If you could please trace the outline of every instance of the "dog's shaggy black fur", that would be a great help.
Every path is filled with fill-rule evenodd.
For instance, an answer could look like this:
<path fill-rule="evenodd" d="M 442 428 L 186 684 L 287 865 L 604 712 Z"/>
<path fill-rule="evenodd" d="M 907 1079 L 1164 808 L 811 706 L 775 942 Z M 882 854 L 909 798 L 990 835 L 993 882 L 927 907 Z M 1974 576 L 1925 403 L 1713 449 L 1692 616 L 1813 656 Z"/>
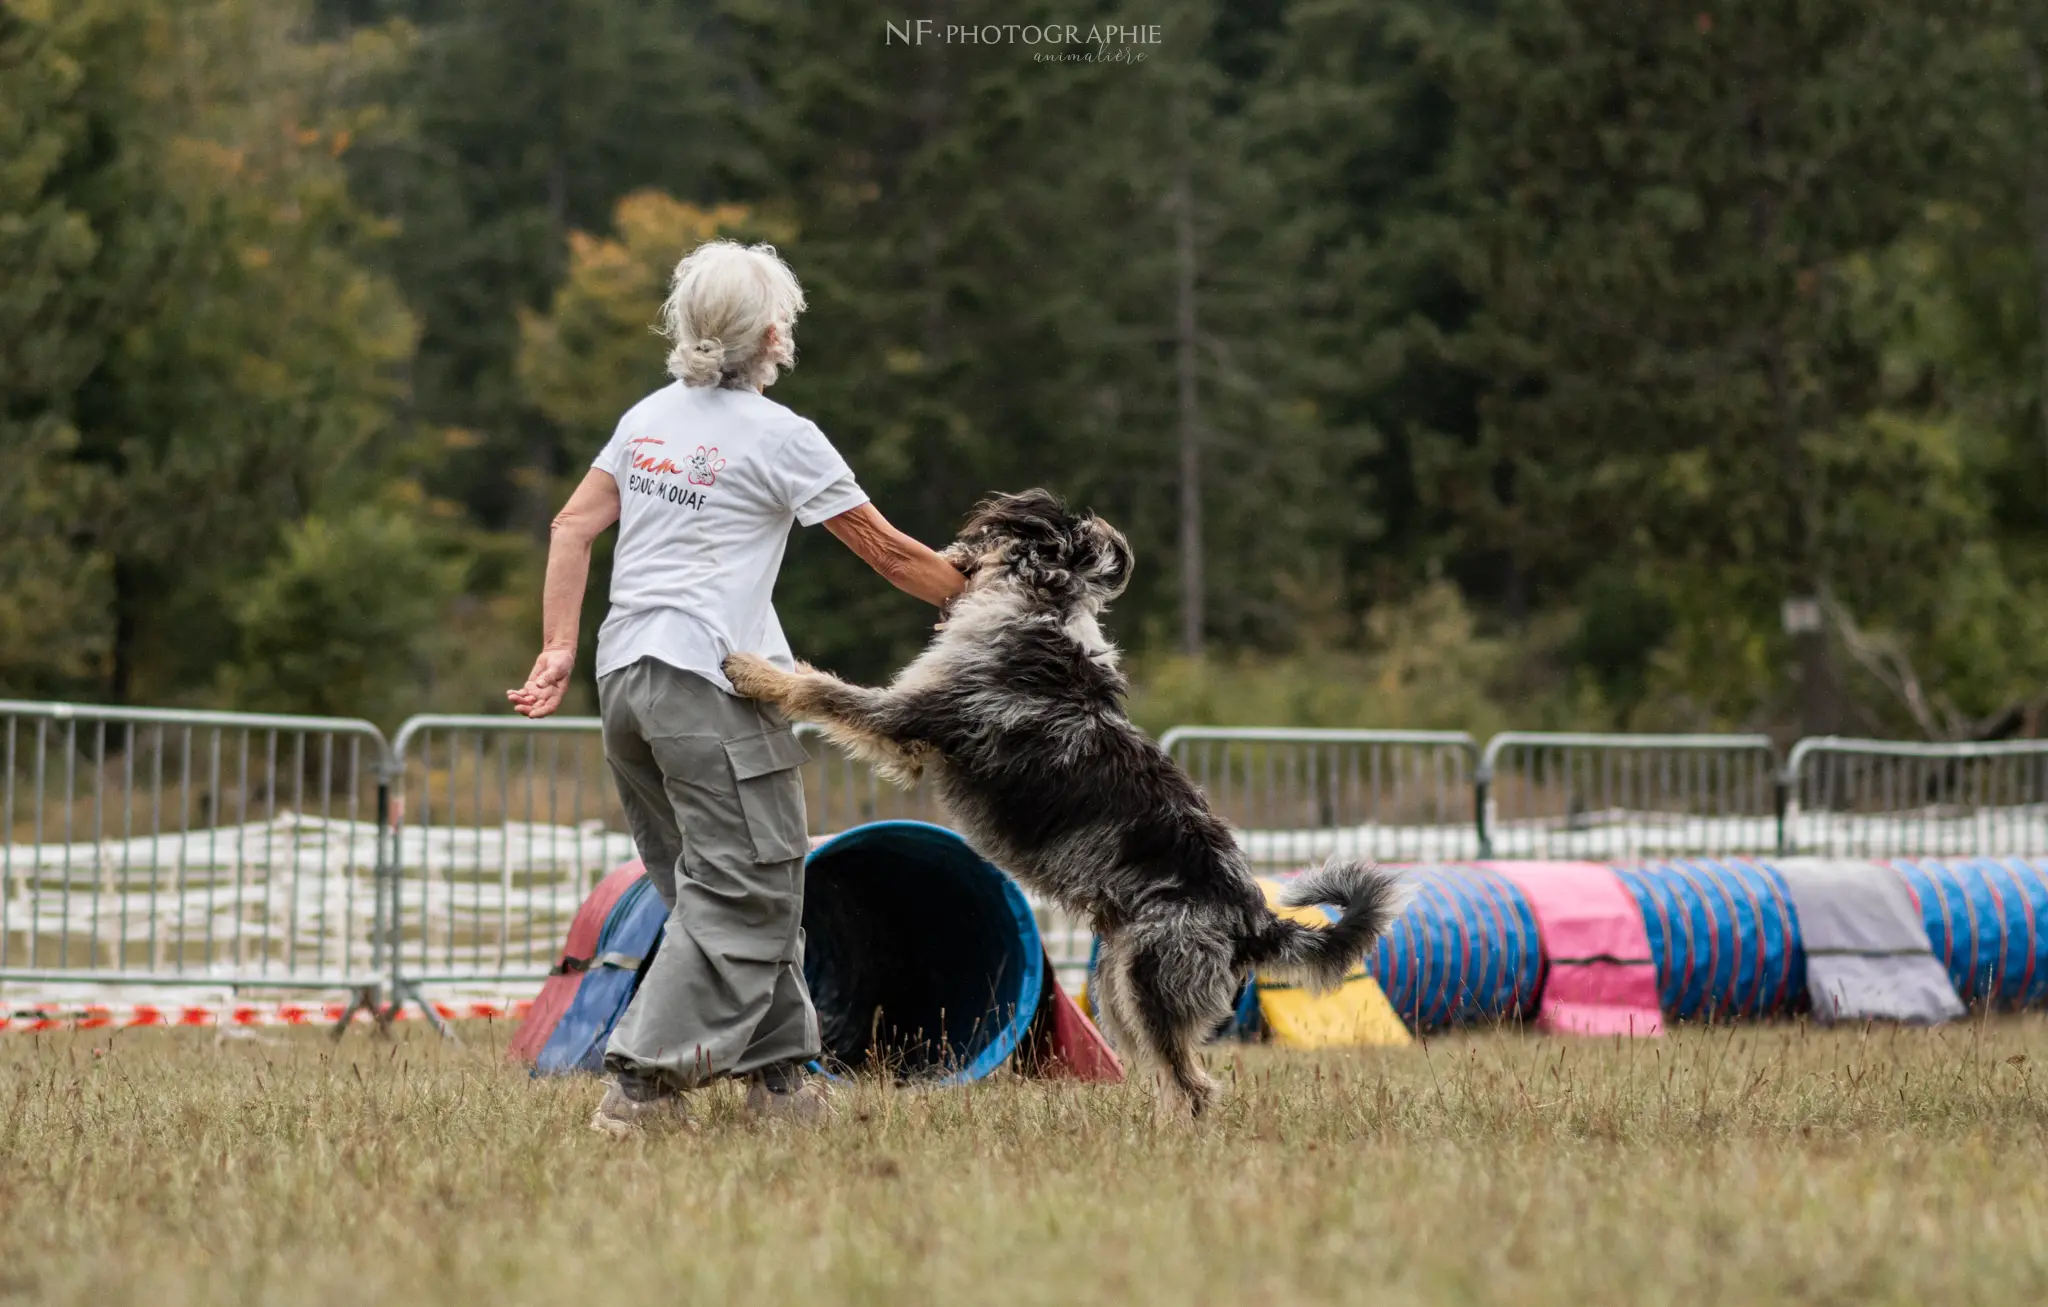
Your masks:
<path fill-rule="evenodd" d="M 1102 945 L 1092 998 L 1106 1030 L 1118 1047 L 1164 1069 L 1196 1115 L 1215 1093 L 1194 1051 L 1225 1016 L 1251 969 L 1324 989 L 1337 984 L 1399 911 L 1403 896 L 1394 878 L 1356 862 L 1332 863 L 1293 882 L 1288 903 L 1341 905 L 1341 919 L 1325 930 L 1297 924 L 1270 911 L 1230 831 L 1168 754 L 1130 723 L 1122 706 L 1127 684 L 1095 618 L 1128 582 L 1133 556 L 1121 533 L 1092 515 L 1076 515 L 1048 491 L 1036 490 L 986 500 L 945 554 L 969 579 L 931 645 L 885 689 L 859 688 L 807 667 L 788 674 L 751 655 L 733 655 L 723 667 L 737 691 L 823 725 L 835 741 L 903 782 L 925 775 L 970 843 L 1032 890 L 1091 919 Z"/>

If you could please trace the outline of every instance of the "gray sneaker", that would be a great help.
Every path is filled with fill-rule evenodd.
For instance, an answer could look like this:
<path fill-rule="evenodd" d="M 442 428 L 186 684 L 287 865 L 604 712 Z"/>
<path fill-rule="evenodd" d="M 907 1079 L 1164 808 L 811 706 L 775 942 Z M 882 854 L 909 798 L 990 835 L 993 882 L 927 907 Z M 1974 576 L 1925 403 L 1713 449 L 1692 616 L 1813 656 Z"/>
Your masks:
<path fill-rule="evenodd" d="M 637 1087 L 630 1093 L 617 1078 L 607 1085 L 606 1091 L 590 1122 L 590 1129 L 616 1139 L 643 1133 L 658 1133 L 695 1128 L 682 1095 L 671 1091 L 659 1090 L 650 1093 Z"/>
<path fill-rule="evenodd" d="M 751 1117 L 760 1120 L 779 1120 L 801 1125 L 817 1125 L 829 1120 L 833 1111 L 829 1096 L 823 1085 L 815 1080 L 805 1080 L 790 1088 L 778 1091 L 757 1078 L 749 1087 L 745 1102 L 746 1113 Z"/>

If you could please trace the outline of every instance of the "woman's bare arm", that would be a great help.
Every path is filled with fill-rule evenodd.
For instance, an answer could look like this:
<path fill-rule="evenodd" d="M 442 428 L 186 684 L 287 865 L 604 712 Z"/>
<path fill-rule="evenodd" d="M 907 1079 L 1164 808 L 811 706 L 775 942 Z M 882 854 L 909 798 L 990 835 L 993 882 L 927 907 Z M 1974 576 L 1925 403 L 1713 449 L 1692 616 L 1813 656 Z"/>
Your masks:
<path fill-rule="evenodd" d="M 617 481 L 608 473 L 592 468 L 552 523 L 543 597 L 543 649 L 524 687 L 506 692 L 516 711 L 530 718 L 546 717 L 559 706 L 574 666 L 582 601 L 588 578 L 591 547 L 597 536 L 617 522 L 621 510 Z"/>
<path fill-rule="evenodd" d="M 965 579 L 951 564 L 922 543 L 895 529 L 870 502 L 825 521 L 826 528 L 892 585 L 931 604 L 942 606 L 965 589 Z"/>

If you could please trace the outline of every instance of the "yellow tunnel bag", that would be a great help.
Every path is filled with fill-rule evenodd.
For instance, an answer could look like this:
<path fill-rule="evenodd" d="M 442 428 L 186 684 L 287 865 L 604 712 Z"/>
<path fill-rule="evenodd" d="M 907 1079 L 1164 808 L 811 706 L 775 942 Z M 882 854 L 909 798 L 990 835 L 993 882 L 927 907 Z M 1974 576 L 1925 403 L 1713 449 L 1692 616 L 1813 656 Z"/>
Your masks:
<path fill-rule="evenodd" d="M 1297 986 L 1254 977 L 1261 1015 L 1275 1042 L 1285 1047 L 1305 1049 L 1408 1045 L 1413 1038 L 1360 958 L 1339 988 L 1320 996 Z M 1270 906 L 1282 917 L 1322 929 L 1329 924 L 1329 918 L 1319 907 L 1282 907 L 1279 898 L 1283 883 L 1262 878 L 1260 884 Z"/>

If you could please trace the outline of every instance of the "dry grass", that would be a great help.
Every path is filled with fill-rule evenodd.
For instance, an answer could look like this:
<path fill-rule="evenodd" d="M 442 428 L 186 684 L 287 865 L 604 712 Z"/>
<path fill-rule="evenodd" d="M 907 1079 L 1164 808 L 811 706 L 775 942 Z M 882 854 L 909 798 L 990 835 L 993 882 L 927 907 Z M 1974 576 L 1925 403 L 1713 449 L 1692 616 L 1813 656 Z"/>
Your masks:
<path fill-rule="evenodd" d="M 1793 1026 L 1683 1032 L 1656 1044 L 1577 1043 L 1493 1032 L 1406 1049 L 1322 1056 L 1222 1049 L 1210 1060 L 1236 1088 L 1216 1119 L 1197 1127 L 1153 1122 L 1148 1091 L 1006 1081 L 923 1095 L 863 1085 L 842 1096 L 842 1119 L 818 1134 L 744 1124 L 729 1093 L 711 1097 L 697 1136 L 612 1145 L 584 1130 L 593 1082 L 533 1082 L 498 1059 L 504 1033 L 473 1029 L 460 1047 L 414 1032 L 392 1045 L 355 1035 L 337 1049 L 313 1035 L 260 1043 L 174 1033 L 0 1037 L 0 1300 L 70 1303 L 811 1303 L 1444 1302 L 2024 1302 L 2048 1288 L 2048 1100 L 2033 1057 L 2048 1024 L 2029 1017 L 1937 1031 L 1816 1032 Z"/>

